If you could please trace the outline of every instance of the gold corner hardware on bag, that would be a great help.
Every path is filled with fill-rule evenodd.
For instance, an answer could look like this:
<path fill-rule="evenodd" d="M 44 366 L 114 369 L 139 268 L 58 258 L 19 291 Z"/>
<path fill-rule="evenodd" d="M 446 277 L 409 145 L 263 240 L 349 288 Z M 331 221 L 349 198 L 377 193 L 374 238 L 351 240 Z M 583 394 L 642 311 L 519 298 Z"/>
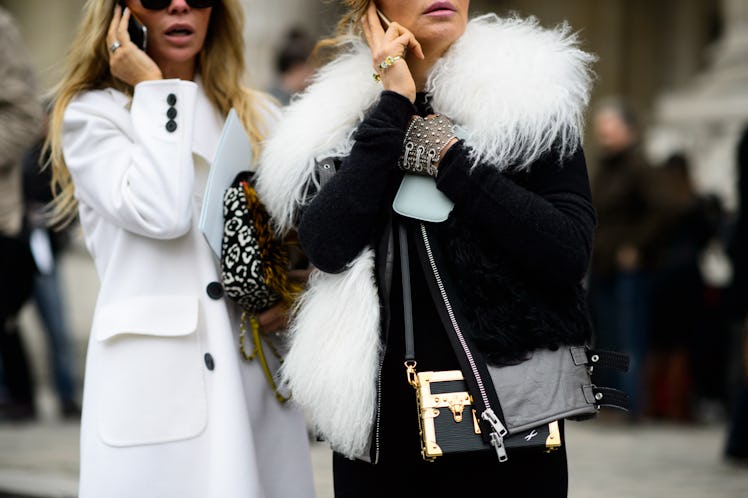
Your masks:
<path fill-rule="evenodd" d="M 453 396 L 448 402 L 448 406 L 453 415 L 454 420 L 458 423 L 462 422 L 462 417 L 464 406 L 469 403 L 469 398 L 464 396 Z"/>
<path fill-rule="evenodd" d="M 473 421 L 474 434 L 480 434 L 482 433 L 477 415 L 477 413 L 475 409 L 471 409 Z"/>
<path fill-rule="evenodd" d="M 471 405 L 472 401 L 468 392 L 449 390 L 442 392 L 440 386 L 451 387 L 453 382 L 460 382 L 464 388 L 462 372 L 458 370 L 444 371 L 431 371 L 417 373 L 413 370 L 415 378 L 411 385 L 415 386 L 419 416 L 419 425 L 421 436 L 421 449 L 422 457 L 429 462 L 444 454 L 443 450 L 437 441 L 437 431 L 436 420 L 442 413 L 441 409 L 450 410 L 445 414 L 451 414 L 452 426 L 460 426 L 464 421 L 463 413 L 466 408 L 470 413 L 474 412 Z M 474 414 L 472 425 L 476 424 Z M 474 432 L 474 427 L 469 430 Z"/>
<path fill-rule="evenodd" d="M 468 390 L 461 370 L 416 372 L 414 366 L 409 366 L 407 378 L 416 391 L 422 457 L 426 461 L 433 462 L 438 457 L 448 454 L 464 452 L 491 450 L 490 446 L 483 441 L 479 415 L 473 405 L 473 399 Z M 541 449 L 550 452 L 560 448 L 562 444 L 558 420 L 553 422 L 541 424 L 534 428 L 526 429 L 505 438 L 504 443 L 509 447 Z"/>
<path fill-rule="evenodd" d="M 549 431 L 549 435 L 546 439 L 546 452 L 550 452 L 558 449 L 561 445 L 561 438 L 558 421 L 554 421 L 548 424 Z"/>

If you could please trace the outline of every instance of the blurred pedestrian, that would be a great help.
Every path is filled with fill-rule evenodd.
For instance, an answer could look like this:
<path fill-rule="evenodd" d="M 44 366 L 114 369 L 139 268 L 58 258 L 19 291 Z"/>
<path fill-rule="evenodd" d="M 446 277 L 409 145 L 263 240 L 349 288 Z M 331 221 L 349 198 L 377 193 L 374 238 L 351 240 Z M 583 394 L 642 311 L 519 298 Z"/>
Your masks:
<path fill-rule="evenodd" d="M 735 227 L 728 250 L 733 266 L 733 278 L 730 290 L 731 311 L 738 325 L 740 337 L 740 348 L 737 356 L 739 368 L 734 398 L 731 409 L 724 455 L 729 459 L 748 463 L 748 126 L 742 133 L 738 146 L 737 155 L 738 195 L 739 210 Z"/>
<path fill-rule="evenodd" d="M 278 112 L 269 97 L 244 85 L 243 4 L 238 0 L 90 0 L 85 3 L 80 30 L 70 50 L 66 70 L 55 93 L 49 133 L 56 191 L 53 220 L 63 222 L 78 215 L 86 246 L 94 260 L 100 284 L 87 353 L 81 425 L 79 497 L 88 498 L 178 497 L 183 498 L 311 498 L 315 494 L 305 418 L 292 404 L 280 404 L 258 361 L 244 361 L 239 345 L 241 309 L 224 295 L 219 262 L 198 225 L 208 176 L 226 116 L 234 108 L 248 134 L 255 157 Z M 277 305 L 256 317 L 266 334 L 283 330 L 287 309 Z M 147 28 L 146 44 L 137 46 L 127 29 L 137 21 Z"/>
<path fill-rule="evenodd" d="M 42 133 L 37 141 L 26 153 L 23 160 L 23 186 L 26 215 L 29 225 L 32 254 L 38 270 L 34 276 L 32 300 L 47 341 L 53 384 L 57 397 L 60 415 L 64 418 L 77 418 L 81 415 L 78 399 L 78 381 L 76 373 L 76 357 L 73 350 L 72 337 L 64 294 L 58 268 L 60 256 L 67 249 L 73 226 L 69 226 L 61 230 L 54 230 L 49 226 L 46 214 L 48 204 L 54 199 L 51 187 L 52 170 L 47 164 L 48 154 L 43 154 L 43 145 L 46 137 L 48 117 L 44 115 Z"/>
<path fill-rule="evenodd" d="M 675 153 L 656 169 L 656 182 L 664 215 L 661 233 L 662 244 L 658 263 L 654 273 L 651 310 L 652 317 L 647 366 L 648 415 L 685 422 L 693 421 L 701 383 L 702 351 L 714 352 L 709 345 L 713 331 L 707 322 L 706 283 L 700 266 L 702 256 L 709 243 L 719 235 L 723 219 L 723 212 L 720 200 L 716 195 L 698 193 L 694 187 L 687 159 L 683 154 Z M 710 367 L 720 368 L 713 362 L 709 362 Z"/>
<path fill-rule="evenodd" d="M 0 400 L 0 419 L 21 420 L 33 419 L 36 415 L 34 387 L 31 369 L 18 323 L 18 313 L 31 294 L 35 268 L 29 245 L 28 230 L 25 222 L 22 186 L 22 159 L 24 153 L 38 135 L 41 125 L 41 105 L 37 98 L 35 79 L 30 60 L 15 22 L 8 12 L 0 7 L 0 357 L 2 365 L 2 376 L 7 392 L 7 399 Z"/>
<path fill-rule="evenodd" d="M 620 97 L 610 97 L 600 101 L 594 108 L 592 118 L 593 134 L 598 150 L 599 159 L 592 175 L 592 199 L 598 215 L 598 224 L 588 282 L 589 300 L 596 346 L 601 349 L 618 350 L 629 354 L 631 363 L 629 372 L 625 374 L 612 373 L 611 378 L 606 378 L 602 372 L 597 373 L 599 379 L 629 393 L 631 397 L 631 416 L 635 419 L 643 414 L 646 395 L 643 369 L 650 333 L 652 285 L 658 257 L 663 213 L 661 209 L 654 170 L 643 154 L 639 121 L 630 103 Z"/>
<path fill-rule="evenodd" d="M 315 42 L 308 33 L 299 27 L 294 27 L 288 31 L 282 42 L 281 46 L 275 55 L 275 74 L 274 81 L 268 90 L 283 106 L 289 104 L 292 98 L 304 90 L 308 85 L 315 68 L 312 58 Z"/>

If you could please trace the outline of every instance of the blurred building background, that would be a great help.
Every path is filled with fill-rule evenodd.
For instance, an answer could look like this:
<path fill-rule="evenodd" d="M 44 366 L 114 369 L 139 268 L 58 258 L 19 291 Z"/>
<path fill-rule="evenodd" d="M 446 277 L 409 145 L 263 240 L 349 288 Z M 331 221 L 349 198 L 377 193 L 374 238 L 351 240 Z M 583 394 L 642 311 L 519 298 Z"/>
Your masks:
<path fill-rule="evenodd" d="M 579 36 L 584 49 L 599 56 L 595 68 L 598 77 L 592 97 L 592 104 L 606 96 L 617 95 L 628 99 L 642 118 L 646 136 L 646 148 L 654 163 L 660 163 L 673 153 L 682 153 L 687 160 L 698 191 L 718 194 L 728 211 L 735 211 L 735 149 L 740 131 L 748 122 L 748 0 L 554 0 L 471 0 L 472 15 L 490 12 L 505 16 L 515 12 L 521 16 L 535 15 L 542 25 L 550 27 L 566 21 Z M 243 0 L 246 16 L 245 34 L 250 82 L 257 88 L 267 88 L 275 78 L 275 56 L 291 27 L 302 27 L 314 38 L 324 37 L 332 32 L 341 7 L 336 0 Z M 63 61 L 78 24 L 85 0 L 0 0 L 0 5 L 6 8 L 18 19 L 43 90 L 51 90 L 59 77 Z M 723 286 L 729 279 L 729 270 L 717 260 L 708 270 L 714 285 Z M 593 176 L 596 162 L 595 144 L 589 139 L 585 147 Z"/>
<path fill-rule="evenodd" d="M 719 192 L 729 208 L 734 207 L 734 167 L 733 152 L 739 128 L 748 120 L 748 2 L 740 0 L 596 0 L 472 0 L 472 13 L 496 12 L 503 16 L 514 10 L 523 16 L 535 14 L 543 25 L 550 26 L 566 20 L 579 33 L 585 48 L 600 56 L 595 69 L 599 77 L 592 100 L 605 95 L 623 95 L 631 100 L 645 119 L 648 135 L 648 149 L 657 161 L 679 148 L 688 155 L 699 188 Z M 259 87 L 268 87 L 274 76 L 273 56 L 288 28 L 302 25 L 312 36 L 319 37 L 330 33 L 339 8 L 336 0 L 243 0 L 246 10 L 246 38 L 252 82 Z M 0 0 L 18 19 L 44 88 L 54 85 L 67 47 L 74 34 L 84 0 Z M 595 150 L 588 152 L 594 158 Z"/>

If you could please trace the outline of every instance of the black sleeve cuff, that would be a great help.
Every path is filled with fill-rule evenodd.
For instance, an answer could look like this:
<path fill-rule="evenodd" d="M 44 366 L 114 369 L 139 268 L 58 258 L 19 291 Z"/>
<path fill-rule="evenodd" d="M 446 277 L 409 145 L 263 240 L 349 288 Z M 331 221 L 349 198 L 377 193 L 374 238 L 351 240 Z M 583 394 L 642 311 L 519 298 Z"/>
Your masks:
<path fill-rule="evenodd" d="M 462 139 L 456 143 L 446 152 L 439 165 L 436 181 L 438 189 L 440 190 L 455 203 L 459 203 L 469 192 L 469 180 L 470 166 L 468 156 L 468 152 Z"/>
<path fill-rule="evenodd" d="M 386 90 L 381 93 L 379 102 L 374 108 L 370 117 L 388 124 L 395 127 L 405 130 L 407 127 L 412 117 L 417 111 L 413 103 L 406 97 L 394 91 Z"/>

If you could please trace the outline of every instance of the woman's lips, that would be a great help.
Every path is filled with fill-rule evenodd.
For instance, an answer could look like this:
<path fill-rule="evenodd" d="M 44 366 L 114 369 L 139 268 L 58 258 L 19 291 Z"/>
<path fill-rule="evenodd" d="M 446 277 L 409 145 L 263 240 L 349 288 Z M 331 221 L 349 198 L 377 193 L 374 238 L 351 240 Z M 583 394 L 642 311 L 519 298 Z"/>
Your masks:
<path fill-rule="evenodd" d="M 455 9 L 453 5 L 449 2 L 445 1 L 440 1 L 432 4 L 425 10 L 424 14 L 431 16 L 448 16 L 454 13 Z"/>
<path fill-rule="evenodd" d="M 167 38 L 173 42 L 179 43 L 180 42 L 184 43 L 195 33 L 191 26 L 183 24 L 178 24 L 170 27 L 166 30 L 165 34 Z"/>
<path fill-rule="evenodd" d="M 191 25 L 183 23 L 175 24 L 168 27 L 166 31 L 167 34 L 193 34 L 194 30 Z"/>

